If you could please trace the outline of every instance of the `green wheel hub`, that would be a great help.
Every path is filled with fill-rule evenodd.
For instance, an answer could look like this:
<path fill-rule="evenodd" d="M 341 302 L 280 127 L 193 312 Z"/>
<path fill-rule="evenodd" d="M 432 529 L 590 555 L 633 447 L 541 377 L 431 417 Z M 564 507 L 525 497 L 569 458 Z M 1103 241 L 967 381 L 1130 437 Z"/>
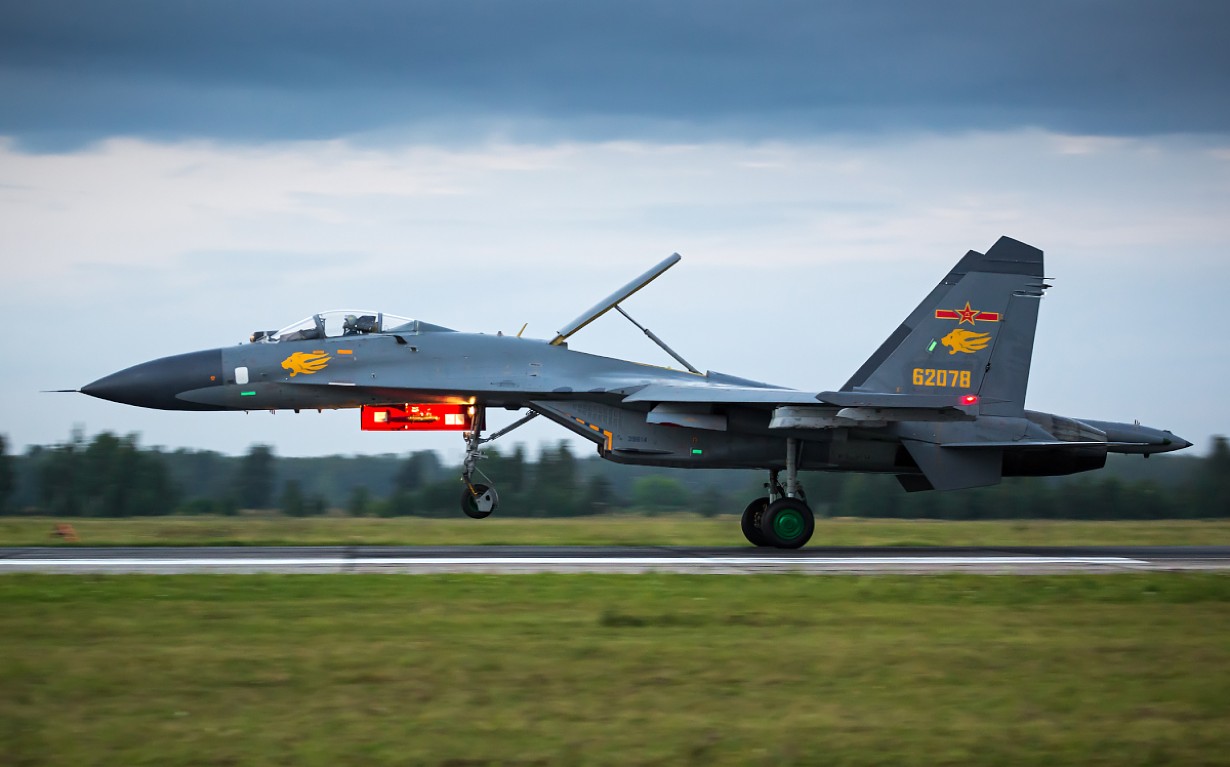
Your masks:
<path fill-rule="evenodd" d="M 802 535 L 806 527 L 802 513 L 796 509 L 786 509 L 776 515 L 772 522 L 774 531 L 780 538 L 788 541 L 793 540 Z"/>
<path fill-rule="evenodd" d="M 768 544 L 779 548 L 796 549 L 806 544 L 812 537 L 814 530 L 814 515 L 803 499 L 791 498 L 782 498 L 771 503 L 762 516 L 761 521 L 762 532 Z"/>

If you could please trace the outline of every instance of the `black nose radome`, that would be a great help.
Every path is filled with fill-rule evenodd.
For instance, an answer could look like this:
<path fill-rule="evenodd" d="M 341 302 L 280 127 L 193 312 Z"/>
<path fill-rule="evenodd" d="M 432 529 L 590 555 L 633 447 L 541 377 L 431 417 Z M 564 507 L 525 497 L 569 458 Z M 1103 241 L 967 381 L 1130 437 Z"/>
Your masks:
<path fill-rule="evenodd" d="M 219 349 L 172 356 L 140 364 L 102 378 L 81 388 L 81 392 L 91 396 L 123 404 L 166 410 L 216 410 L 221 408 L 191 402 L 177 398 L 180 393 L 222 384 L 222 353 Z"/>

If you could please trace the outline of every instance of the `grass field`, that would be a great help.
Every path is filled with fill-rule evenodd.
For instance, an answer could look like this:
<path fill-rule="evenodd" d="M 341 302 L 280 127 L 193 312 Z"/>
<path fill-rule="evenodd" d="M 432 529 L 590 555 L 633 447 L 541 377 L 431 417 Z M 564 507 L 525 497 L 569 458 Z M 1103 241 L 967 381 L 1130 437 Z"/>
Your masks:
<path fill-rule="evenodd" d="M 7 765 L 665 765 L 1230 764 L 1230 575 L 1131 574 L 1114 576 L 997 577 L 617 576 L 0 576 L 0 763 Z"/>
<path fill-rule="evenodd" d="M 541 520 L 494 517 L 488 520 L 389 518 L 185 517 L 102 519 L 0 518 L 0 546 L 72 545 L 50 535 L 56 521 L 71 521 L 83 545 L 480 545 L 511 544 L 566 545 L 657 545 L 746 546 L 736 516 L 705 518 L 689 514 L 653 516 L 614 516 Z M 1147 545 L 1230 545 L 1230 520 L 1197 520 L 1098 522 L 1068 521 L 1008 521 L 958 522 L 840 518 L 819 520 L 811 545 L 872 546 Z"/>

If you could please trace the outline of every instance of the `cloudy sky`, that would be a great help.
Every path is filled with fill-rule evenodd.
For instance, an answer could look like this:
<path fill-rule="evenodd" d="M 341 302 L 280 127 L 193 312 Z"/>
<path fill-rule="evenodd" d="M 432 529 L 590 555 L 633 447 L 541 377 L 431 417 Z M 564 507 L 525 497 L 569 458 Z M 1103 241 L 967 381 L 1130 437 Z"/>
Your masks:
<path fill-rule="evenodd" d="M 168 414 L 39 390 L 74 387 L 153 357 L 241 342 L 253 330 L 283 326 L 322 308 L 369 307 L 467 330 L 516 332 L 545 338 L 601 296 L 675 250 L 685 260 L 625 307 L 698 366 L 813 391 L 838 387 L 960 255 L 1007 234 L 1042 248 L 1056 285 L 1043 304 L 1028 406 L 1079 417 L 1130 420 L 1173 430 L 1205 449 L 1211 434 L 1230 432 L 1230 345 L 1222 328 L 1230 252 L 1230 6 L 1207 2 L 769 2 L 320 2 L 304 0 L 191 3 L 68 1 L 3 5 L 0 17 L 0 293 L 9 331 L 0 340 L 0 429 L 14 448 L 65 441 L 73 428 L 141 433 L 143 444 L 239 452 L 260 441 L 287 455 L 456 450 L 460 439 L 359 433 L 356 413 Z M 619 317 L 606 317 L 574 338 L 572 348 L 664 364 L 666 357 Z M 565 434 L 534 425 L 522 437 L 532 445 Z"/>

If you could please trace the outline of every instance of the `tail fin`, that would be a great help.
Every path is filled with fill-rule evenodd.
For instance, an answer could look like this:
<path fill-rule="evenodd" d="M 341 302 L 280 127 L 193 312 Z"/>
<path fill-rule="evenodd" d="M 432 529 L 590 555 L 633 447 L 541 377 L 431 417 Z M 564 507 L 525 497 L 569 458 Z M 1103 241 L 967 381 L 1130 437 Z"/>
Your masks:
<path fill-rule="evenodd" d="M 1008 237 L 1001 237 L 985 255 L 970 250 L 843 387 L 843 391 L 930 394 L 978 395 L 981 414 L 1019 416 L 1023 412 L 1040 299 L 1044 292 L 1042 251 Z"/>

